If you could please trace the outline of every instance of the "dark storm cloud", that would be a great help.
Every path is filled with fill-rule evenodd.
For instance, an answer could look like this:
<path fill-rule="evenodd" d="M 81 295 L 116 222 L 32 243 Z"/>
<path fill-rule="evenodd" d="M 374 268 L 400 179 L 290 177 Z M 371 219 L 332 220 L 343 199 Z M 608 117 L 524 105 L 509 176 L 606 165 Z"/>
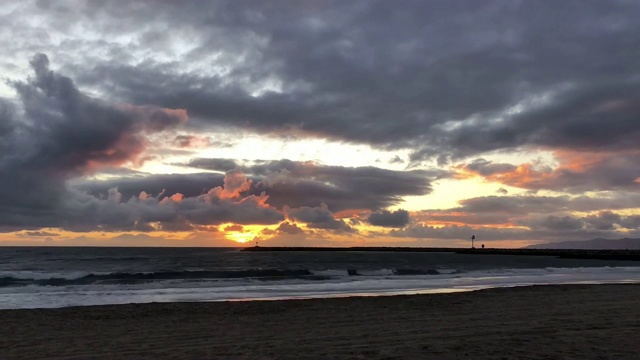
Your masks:
<path fill-rule="evenodd" d="M 178 186 L 165 180 L 186 180 L 179 176 L 171 178 L 156 177 L 146 178 L 141 174 L 119 182 L 128 192 L 126 199 L 116 186 L 101 193 L 98 183 L 84 182 L 84 186 L 96 194 L 81 191 L 83 181 L 71 179 L 83 175 L 89 175 L 102 168 L 111 169 L 141 155 L 147 143 L 145 135 L 162 131 L 186 121 L 186 112 L 153 106 L 111 105 L 83 94 L 70 79 L 50 71 L 47 56 L 38 53 L 30 62 L 36 75 L 25 82 L 12 82 L 19 98 L 15 106 L 3 101 L 0 121 L 2 132 L 0 140 L 0 196 L 3 200 L 0 210 L 0 231 L 54 227 L 77 231 L 121 231 L 186 230 L 198 225 L 209 225 L 230 222 L 241 224 L 275 224 L 285 219 L 282 213 L 266 204 L 267 195 L 261 194 L 242 194 L 250 189 L 252 182 L 236 171 L 229 171 L 221 178 L 215 174 L 208 174 L 205 185 L 203 174 L 188 177 L 193 181 L 179 186 L 191 187 L 192 193 L 166 192 Z M 145 180 L 143 191 L 136 188 L 141 178 Z"/>
<path fill-rule="evenodd" d="M 205 5 L 198 1 L 155 3 L 146 7 L 127 2 L 90 3 L 62 13 L 63 18 L 89 24 L 104 35 L 130 35 L 137 41 L 125 45 L 114 42 L 99 45 L 114 56 L 107 59 L 89 58 L 75 70 L 82 81 L 132 103 L 154 103 L 169 107 L 187 108 L 199 123 L 243 127 L 274 133 L 290 131 L 396 148 L 414 148 L 413 161 L 429 156 L 446 158 L 528 145 L 584 150 L 637 148 L 640 126 L 637 121 L 640 80 L 636 64 L 639 58 L 640 25 L 636 20 L 640 12 L 640 4 L 628 1 L 564 1 L 561 7 L 554 1 L 517 2 L 509 1 L 406 1 L 390 3 L 374 1 L 299 3 L 264 1 L 251 2 L 221 1 Z M 187 49 L 183 59 L 165 60 L 167 44 Z M 69 43 L 61 58 L 88 45 Z M 52 30 L 67 30 L 67 22 L 56 21 Z M 42 16 L 53 16 L 52 10 L 42 8 L 33 10 Z M 138 50 L 149 47 L 159 56 Z M 142 31 L 137 25 L 144 20 L 147 25 Z"/>
<path fill-rule="evenodd" d="M 326 205 L 314 208 L 310 207 L 304 207 L 293 209 L 287 209 L 286 212 L 289 218 L 307 223 L 326 223 L 335 220 L 333 216 Z"/>
<path fill-rule="evenodd" d="M 304 234 L 304 230 L 297 226 L 297 224 L 288 222 L 289 221 L 285 221 L 280 224 L 276 230 L 278 232 L 284 233 L 292 235 L 299 234 Z"/>
<path fill-rule="evenodd" d="M 395 211 L 381 210 L 370 214 L 368 218 L 368 222 L 372 225 L 380 226 L 385 227 L 389 227 L 400 228 L 405 226 L 409 223 L 410 219 L 409 212 L 402 209 L 400 209 Z"/>
<path fill-rule="evenodd" d="M 617 228 L 621 228 L 631 230 L 640 230 L 640 215 L 621 215 L 608 210 L 604 210 L 592 215 L 589 215 L 582 218 L 587 228 L 598 230 L 614 230 Z"/>
<path fill-rule="evenodd" d="M 285 213 L 290 219 L 300 221 L 306 223 L 309 228 L 331 230 L 335 230 L 341 232 L 352 232 L 356 230 L 350 227 L 343 219 L 335 219 L 334 216 L 326 204 L 322 204 L 317 207 L 302 207 L 293 209 L 289 208 L 285 208 Z"/>
<path fill-rule="evenodd" d="M 40 218 L 43 222 L 36 225 L 48 226 L 56 214 L 57 207 L 66 194 L 66 181 L 72 177 L 88 173 L 99 167 L 117 166 L 136 159 L 145 149 L 145 134 L 158 132 L 186 121 L 186 111 L 166 109 L 152 106 L 111 105 L 89 97 L 78 90 L 71 79 L 49 70 L 49 61 L 44 54 L 36 54 L 30 63 L 35 75 L 26 81 L 14 81 L 10 83 L 18 95 L 16 103 L 0 102 L 0 196 L 3 200 L 0 210 L 4 215 L 0 221 L 7 226 L 29 226 L 32 220 Z"/>
<path fill-rule="evenodd" d="M 613 230 L 615 225 L 616 224 L 620 224 L 622 221 L 622 216 L 619 215 L 610 211 L 602 211 L 595 215 L 591 215 L 584 218 L 587 225 L 592 228 L 599 230 Z"/>
<path fill-rule="evenodd" d="M 238 169 L 255 178 L 253 193 L 264 191 L 270 196 L 269 203 L 280 209 L 286 205 L 293 207 L 315 207 L 325 203 L 332 212 L 350 209 L 366 209 L 375 210 L 385 208 L 401 201 L 402 196 L 429 194 L 432 190 L 431 181 L 449 176 L 447 171 L 432 170 L 395 171 L 367 166 L 359 167 L 330 166 L 308 162 L 292 161 L 287 159 L 271 161 L 255 161 L 251 164 L 241 164 L 231 159 L 194 159 L 185 165 L 208 170 L 224 171 L 230 168 Z"/>
<path fill-rule="evenodd" d="M 243 165 L 231 159 L 195 159 L 188 165 L 209 170 L 222 171 L 237 170 L 246 173 L 251 183 L 245 194 L 260 195 L 263 191 L 269 197 L 268 203 L 278 209 L 291 208 L 313 208 L 326 206 L 327 211 L 334 212 L 351 209 L 376 210 L 400 203 L 404 195 L 423 195 L 431 192 L 431 180 L 446 176 L 445 171 L 397 171 L 368 167 L 350 167 L 331 166 L 286 160 L 270 161 L 257 161 L 253 164 Z M 222 185 L 223 175 L 219 173 L 199 173 L 195 174 L 170 174 L 165 175 L 147 174 L 133 177 L 129 176 L 108 180 L 76 180 L 72 182 L 73 186 L 97 197 L 106 197 L 108 190 L 117 187 L 125 200 L 143 191 L 149 194 L 158 194 L 164 190 L 166 195 L 180 193 L 187 197 L 202 195 L 212 187 Z"/>
<path fill-rule="evenodd" d="M 182 229 L 222 221 L 255 221 L 272 224 L 283 221 L 283 208 L 321 208 L 323 203 L 331 214 L 344 209 L 379 210 L 399 203 L 403 196 L 431 193 L 431 180 L 447 175 L 415 171 L 397 172 L 369 167 L 348 168 L 287 161 L 267 161 L 248 165 L 231 159 L 196 160 L 190 166 L 225 172 L 240 170 L 249 175 L 243 195 L 229 199 L 222 174 L 138 178 L 129 173 L 119 184 L 115 180 L 91 184 L 70 179 L 144 158 L 147 135 L 179 124 L 190 112 L 189 135 L 171 136 L 170 143 L 185 149 L 214 144 L 205 134 L 243 128 L 270 136 L 318 137 L 368 144 L 380 149 L 410 149 L 409 167 L 413 168 L 429 157 L 444 163 L 464 157 L 474 158 L 519 147 L 552 151 L 562 164 L 556 169 L 476 161 L 466 165 L 465 171 L 523 189 L 579 192 L 616 190 L 609 198 L 508 196 L 468 199 L 439 219 L 453 222 L 456 218 L 539 227 L 541 232 L 584 225 L 575 234 L 610 234 L 610 229 L 635 228 L 637 217 L 602 214 L 566 218 L 570 212 L 636 208 L 640 151 L 640 46 L 640 3 L 632 1 L 471 1 L 325 1 L 321 2 L 229 1 L 134 2 L 119 0 L 79 2 L 20 2 L 0 4 L 0 45 L 6 54 L 0 61 L 1 74 L 20 74 L 26 59 L 45 48 L 61 69 L 77 81 L 50 71 L 47 57 L 39 55 L 32 59 L 33 78 L 9 83 L 16 98 L 0 100 L 0 230 L 48 227 L 152 230 L 154 222 L 165 221 L 167 228 Z M 468 228 L 410 228 L 404 233 L 460 235 Z M 511 236 L 521 230 L 499 230 L 498 238 Z M 334 219 L 312 226 L 341 227 Z M 220 187 L 219 193 L 207 197 L 208 190 Z M 274 209 L 264 205 L 263 191 Z M 140 199 L 141 191 L 154 196 Z M 185 198 L 169 199 L 178 192 Z"/>

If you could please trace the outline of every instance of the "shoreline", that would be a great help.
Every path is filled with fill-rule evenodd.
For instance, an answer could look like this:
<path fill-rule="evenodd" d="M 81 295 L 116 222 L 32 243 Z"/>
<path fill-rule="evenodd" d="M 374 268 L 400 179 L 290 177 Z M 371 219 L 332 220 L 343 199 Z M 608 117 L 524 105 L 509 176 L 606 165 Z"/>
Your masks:
<path fill-rule="evenodd" d="M 323 277 L 328 275 L 320 274 L 318 280 L 285 278 L 262 281 L 258 278 L 247 284 L 240 279 L 222 286 L 213 284 L 189 285 L 188 281 L 173 285 L 146 287 L 142 284 L 129 288 L 126 283 L 106 285 L 98 288 L 81 286 L 69 290 L 62 286 L 45 286 L 35 291 L 25 286 L 3 287 L 0 296 L 0 310 L 27 309 L 50 309 L 87 306 L 187 302 L 217 302 L 234 301 L 238 302 L 365 297 L 386 297 L 391 296 L 471 292 L 490 289 L 552 285 L 640 284 L 640 266 L 613 267 L 512 269 L 505 272 L 481 271 L 465 273 L 462 277 L 455 272 L 438 273 L 439 276 L 428 275 L 416 276 L 390 276 L 391 271 L 386 268 L 384 274 L 364 275 L 354 274 L 344 269 L 343 274 L 331 281 Z"/>
<path fill-rule="evenodd" d="M 152 358 L 194 359 L 198 358 L 263 359 L 344 359 L 493 359 L 497 358 L 558 359 L 570 358 L 591 359 L 638 358 L 640 347 L 636 339 L 640 326 L 640 310 L 636 304 L 640 291 L 639 284 L 601 284 L 597 285 L 543 285 L 490 289 L 458 293 L 273 301 L 243 301 L 160 303 L 85 306 L 50 309 L 20 309 L 0 311 L 0 348 L 4 349 L 2 359 L 35 359 L 54 358 L 75 359 Z"/>

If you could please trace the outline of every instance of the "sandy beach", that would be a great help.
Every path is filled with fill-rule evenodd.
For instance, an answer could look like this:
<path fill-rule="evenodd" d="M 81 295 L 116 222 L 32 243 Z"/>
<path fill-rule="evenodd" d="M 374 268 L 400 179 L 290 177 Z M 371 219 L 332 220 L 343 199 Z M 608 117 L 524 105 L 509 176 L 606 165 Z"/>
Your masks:
<path fill-rule="evenodd" d="M 247 302 L 141 304 L 33 310 L 0 310 L 0 359 L 371 359 L 640 359 L 640 305 L 640 285 L 575 285 L 571 286 L 545 286 L 487 290 L 466 293 L 358 298 Z"/>

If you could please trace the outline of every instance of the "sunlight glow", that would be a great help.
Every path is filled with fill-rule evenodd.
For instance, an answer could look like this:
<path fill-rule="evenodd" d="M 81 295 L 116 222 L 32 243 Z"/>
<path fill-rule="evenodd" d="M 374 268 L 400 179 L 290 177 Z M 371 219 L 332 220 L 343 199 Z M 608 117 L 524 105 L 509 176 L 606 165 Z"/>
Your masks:
<path fill-rule="evenodd" d="M 252 241 L 255 237 L 256 235 L 250 232 L 231 232 L 233 233 L 229 233 L 225 234 L 226 237 L 231 240 L 235 241 L 239 243 L 246 243 Z"/>

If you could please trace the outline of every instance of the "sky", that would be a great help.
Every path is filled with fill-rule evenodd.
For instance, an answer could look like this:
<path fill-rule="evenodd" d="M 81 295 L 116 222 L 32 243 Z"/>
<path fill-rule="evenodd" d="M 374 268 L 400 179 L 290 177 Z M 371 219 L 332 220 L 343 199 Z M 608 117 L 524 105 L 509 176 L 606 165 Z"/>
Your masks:
<path fill-rule="evenodd" d="M 177 246 L 371 246 L 469 246 L 471 236 L 488 247 L 516 247 L 556 241 L 640 237 L 640 13 L 640 2 L 631 0 L 369 1 L 282 0 L 174 1 L 15 1 L 0 1 L 0 159 L 0 245 Z"/>

